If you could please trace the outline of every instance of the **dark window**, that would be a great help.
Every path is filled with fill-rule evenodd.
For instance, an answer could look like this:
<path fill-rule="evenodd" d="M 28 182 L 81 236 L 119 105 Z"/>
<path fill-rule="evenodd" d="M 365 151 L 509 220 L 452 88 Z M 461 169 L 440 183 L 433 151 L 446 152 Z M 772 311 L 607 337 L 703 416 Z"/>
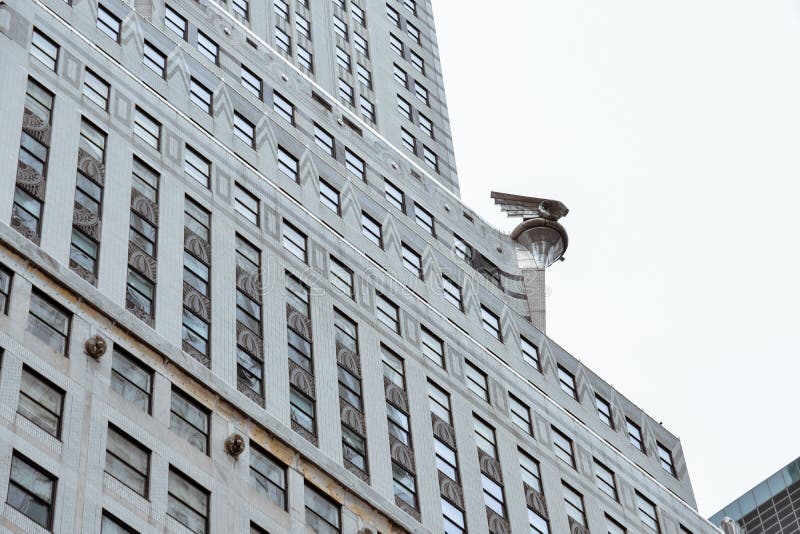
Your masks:
<path fill-rule="evenodd" d="M 127 399 L 146 413 L 150 413 L 153 375 L 153 371 L 139 362 L 130 355 L 115 346 L 112 358 L 111 386 L 113 390 Z"/>
<path fill-rule="evenodd" d="M 185 439 L 193 446 L 205 453 L 208 449 L 210 418 L 210 411 L 183 392 L 173 388 L 171 399 L 171 410 L 170 429 Z"/>
<path fill-rule="evenodd" d="M 196 534 L 205 534 L 207 530 L 209 505 L 210 496 L 209 492 L 184 475 L 173 468 L 170 467 L 168 489 L 168 503 L 167 514 Z"/>
<path fill-rule="evenodd" d="M 96 24 L 98 29 L 119 44 L 121 24 L 121 19 L 112 13 L 101 4 L 98 7 L 98 11 Z"/>
<path fill-rule="evenodd" d="M 2 265 L 0 265 L 0 313 L 4 314 L 8 313 L 13 273 L 9 269 Z"/>
<path fill-rule="evenodd" d="M 23 365 L 17 413 L 41 428 L 56 438 L 60 437 L 62 413 L 65 395 L 64 391 L 27 367 Z"/>
<path fill-rule="evenodd" d="M 31 297 L 28 330 L 58 353 L 67 356 L 71 314 L 37 289 L 34 288 Z"/>
<path fill-rule="evenodd" d="M 131 438 L 113 426 L 108 426 L 105 472 L 141 496 L 147 498 L 148 492 L 149 464 L 150 452 Z"/>
<path fill-rule="evenodd" d="M 258 491 L 269 499 L 269 500 L 282 509 L 286 509 L 286 468 L 277 460 L 265 451 L 251 442 L 250 449 L 250 477 L 251 481 Z"/>
<path fill-rule="evenodd" d="M 572 373 L 568 371 L 559 365 L 558 368 L 558 375 L 560 386 L 562 390 L 573 398 L 577 400 L 578 398 L 575 377 Z"/>
<path fill-rule="evenodd" d="M 52 522 L 52 516 L 57 480 L 54 476 L 40 468 L 37 464 L 31 461 L 14 451 L 12 457 L 7 499 L 7 504 L 46 529 L 50 529 Z"/>

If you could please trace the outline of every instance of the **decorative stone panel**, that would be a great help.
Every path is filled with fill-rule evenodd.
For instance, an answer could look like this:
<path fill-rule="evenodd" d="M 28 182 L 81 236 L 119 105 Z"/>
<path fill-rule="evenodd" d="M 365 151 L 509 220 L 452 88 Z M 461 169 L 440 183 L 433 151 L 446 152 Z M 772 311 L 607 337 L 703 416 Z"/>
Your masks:
<path fill-rule="evenodd" d="M 481 472 L 495 482 L 503 486 L 502 471 L 499 461 L 492 457 L 482 450 L 478 448 L 479 463 Z"/>
<path fill-rule="evenodd" d="M 236 270 L 236 286 L 239 289 L 249 297 L 260 304 L 262 302 L 261 293 L 260 270 L 258 269 L 251 272 L 246 272 L 237 265 Z"/>
<path fill-rule="evenodd" d="M 511 534 L 511 530 L 509 522 L 507 520 L 500 516 L 492 509 L 487 507 L 486 509 L 489 532 L 492 534 Z"/>
<path fill-rule="evenodd" d="M 157 264 L 156 260 L 145 252 L 132 242 L 129 242 L 128 247 L 128 264 L 135 269 L 135 270 L 155 284 L 157 272 Z"/>
<path fill-rule="evenodd" d="M 311 399 L 315 399 L 315 381 L 313 375 L 293 361 L 289 359 L 289 379 L 290 383 L 299 389 L 303 393 Z"/>
<path fill-rule="evenodd" d="M 433 432 L 434 436 L 454 450 L 456 450 L 455 431 L 453 427 L 448 423 L 435 414 L 431 413 Z"/>
<path fill-rule="evenodd" d="M 183 282 L 183 305 L 194 314 L 210 323 L 211 317 L 211 304 L 209 299 L 190 284 Z"/>
<path fill-rule="evenodd" d="M 312 340 L 312 331 L 310 319 L 287 303 L 286 306 L 287 324 L 290 328 L 303 337 L 308 340 Z"/>
<path fill-rule="evenodd" d="M 361 378 L 361 372 L 360 359 L 358 355 L 343 345 L 337 340 L 336 343 L 336 355 L 338 364 L 356 377 Z"/>
<path fill-rule="evenodd" d="M 546 519 L 549 518 L 546 505 L 546 501 L 543 494 L 537 491 L 527 484 L 523 483 L 527 507 Z"/>
<path fill-rule="evenodd" d="M 46 180 L 40 173 L 33 168 L 18 160 L 18 165 L 16 173 L 16 185 L 40 201 L 44 202 Z"/>
<path fill-rule="evenodd" d="M 158 227 L 158 205 L 143 195 L 133 187 L 131 193 L 131 209 L 153 225 Z"/>
<path fill-rule="evenodd" d="M 339 400 L 340 408 L 341 422 L 350 429 L 362 437 L 366 437 L 366 428 L 364 415 L 352 405 L 340 398 Z"/>
<path fill-rule="evenodd" d="M 44 120 L 27 108 L 25 108 L 24 111 L 22 126 L 22 130 L 29 135 L 46 146 L 50 147 L 51 130 L 51 126 Z"/>
<path fill-rule="evenodd" d="M 244 350 L 260 359 L 263 352 L 263 341 L 261 337 L 245 326 L 240 322 L 236 321 L 237 344 Z"/>
<path fill-rule="evenodd" d="M 73 218 L 73 226 L 77 228 L 82 232 L 96 241 L 100 241 L 101 221 L 97 213 L 83 206 L 79 202 L 75 201 L 74 203 Z"/>
<path fill-rule="evenodd" d="M 100 186 L 104 186 L 105 167 L 102 162 L 91 155 L 83 149 L 79 147 L 77 167 L 80 172 Z"/>
<path fill-rule="evenodd" d="M 397 408 L 408 414 L 409 412 L 407 395 L 405 391 L 396 384 L 386 377 L 384 377 L 385 393 L 387 401 Z"/>
<path fill-rule="evenodd" d="M 440 492 L 441 496 L 449 502 L 463 511 L 464 509 L 464 503 L 463 490 L 459 484 L 440 471 L 437 470 L 438 475 Z"/>
<path fill-rule="evenodd" d="M 202 238 L 187 228 L 184 228 L 184 248 L 198 259 L 207 265 L 210 265 L 211 257 L 211 253 L 210 244 Z M 238 267 L 237 269 L 237 276 L 238 274 Z"/>
<path fill-rule="evenodd" d="M 405 468 L 412 474 L 416 472 L 414 454 L 412 449 L 392 436 L 390 436 L 390 455 L 392 459 Z"/>
<path fill-rule="evenodd" d="M 576 521 L 571 517 L 568 518 L 569 522 L 570 534 L 590 534 L 589 529 L 585 526 L 582 525 Z"/>

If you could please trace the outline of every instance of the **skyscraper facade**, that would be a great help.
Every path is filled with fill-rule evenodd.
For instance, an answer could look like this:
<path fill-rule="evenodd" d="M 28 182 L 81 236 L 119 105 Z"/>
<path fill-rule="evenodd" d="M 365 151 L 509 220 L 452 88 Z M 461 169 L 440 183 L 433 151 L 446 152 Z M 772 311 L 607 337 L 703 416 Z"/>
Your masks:
<path fill-rule="evenodd" d="M 800 532 L 800 457 L 787 465 L 745 493 L 711 517 L 710 521 L 717 526 L 726 523 L 727 531 L 733 534 L 788 534 Z"/>
<path fill-rule="evenodd" d="M 460 201 L 430 1 L 417 0 L 1 0 L 0 5 L 0 324 L 0 525 L 10 532 L 381 533 L 399 532 L 710 533 L 717 530 L 698 515 L 679 439 L 544 335 L 543 269 L 566 248 L 566 235 L 556 220 L 567 213 L 561 203 L 511 195 L 497 197 L 504 209 L 526 219 L 510 236 L 494 229 Z"/>

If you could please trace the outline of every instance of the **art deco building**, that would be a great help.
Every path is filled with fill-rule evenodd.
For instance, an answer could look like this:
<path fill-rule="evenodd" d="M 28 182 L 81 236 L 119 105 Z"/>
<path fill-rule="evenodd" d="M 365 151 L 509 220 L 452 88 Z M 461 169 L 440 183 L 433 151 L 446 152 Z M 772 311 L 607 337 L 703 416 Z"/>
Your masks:
<path fill-rule="evenodd" d="M 557 220 L 567 212 L 560 202 L 497 193 L 500 207 L 524 220 L 509 236 L 493 228 L 460 201 L 431 8 L 427 0 L 0 0 L 0 500 L 0 530 L 5 532 L 386 533 L 526 533 L 715 532 L 697 513 L 680 441 L 544 334 L 543 269 L 563 254 L 567 235 Z"/>

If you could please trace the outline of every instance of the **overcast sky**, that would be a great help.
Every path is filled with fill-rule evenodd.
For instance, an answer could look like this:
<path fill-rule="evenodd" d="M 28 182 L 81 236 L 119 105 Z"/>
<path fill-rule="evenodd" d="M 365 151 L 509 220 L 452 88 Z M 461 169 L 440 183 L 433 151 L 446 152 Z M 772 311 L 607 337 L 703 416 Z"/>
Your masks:
<path fill-rule="evenodd" d="M 482 0 L 433 0 L 463 199 L 485 217 L 506 231 L 514 227 L 489 200 L 489 186 L 501 191 L 559 199 L 572 210 L 563 222 L 571 238 L 565 261 L 549 269 L 548 335 L 681 438 L 701 513 L 708 516 L 800 454 L 800 351 L 798 347 L 800 287 L 800 237 L 800 0 Z"/>

